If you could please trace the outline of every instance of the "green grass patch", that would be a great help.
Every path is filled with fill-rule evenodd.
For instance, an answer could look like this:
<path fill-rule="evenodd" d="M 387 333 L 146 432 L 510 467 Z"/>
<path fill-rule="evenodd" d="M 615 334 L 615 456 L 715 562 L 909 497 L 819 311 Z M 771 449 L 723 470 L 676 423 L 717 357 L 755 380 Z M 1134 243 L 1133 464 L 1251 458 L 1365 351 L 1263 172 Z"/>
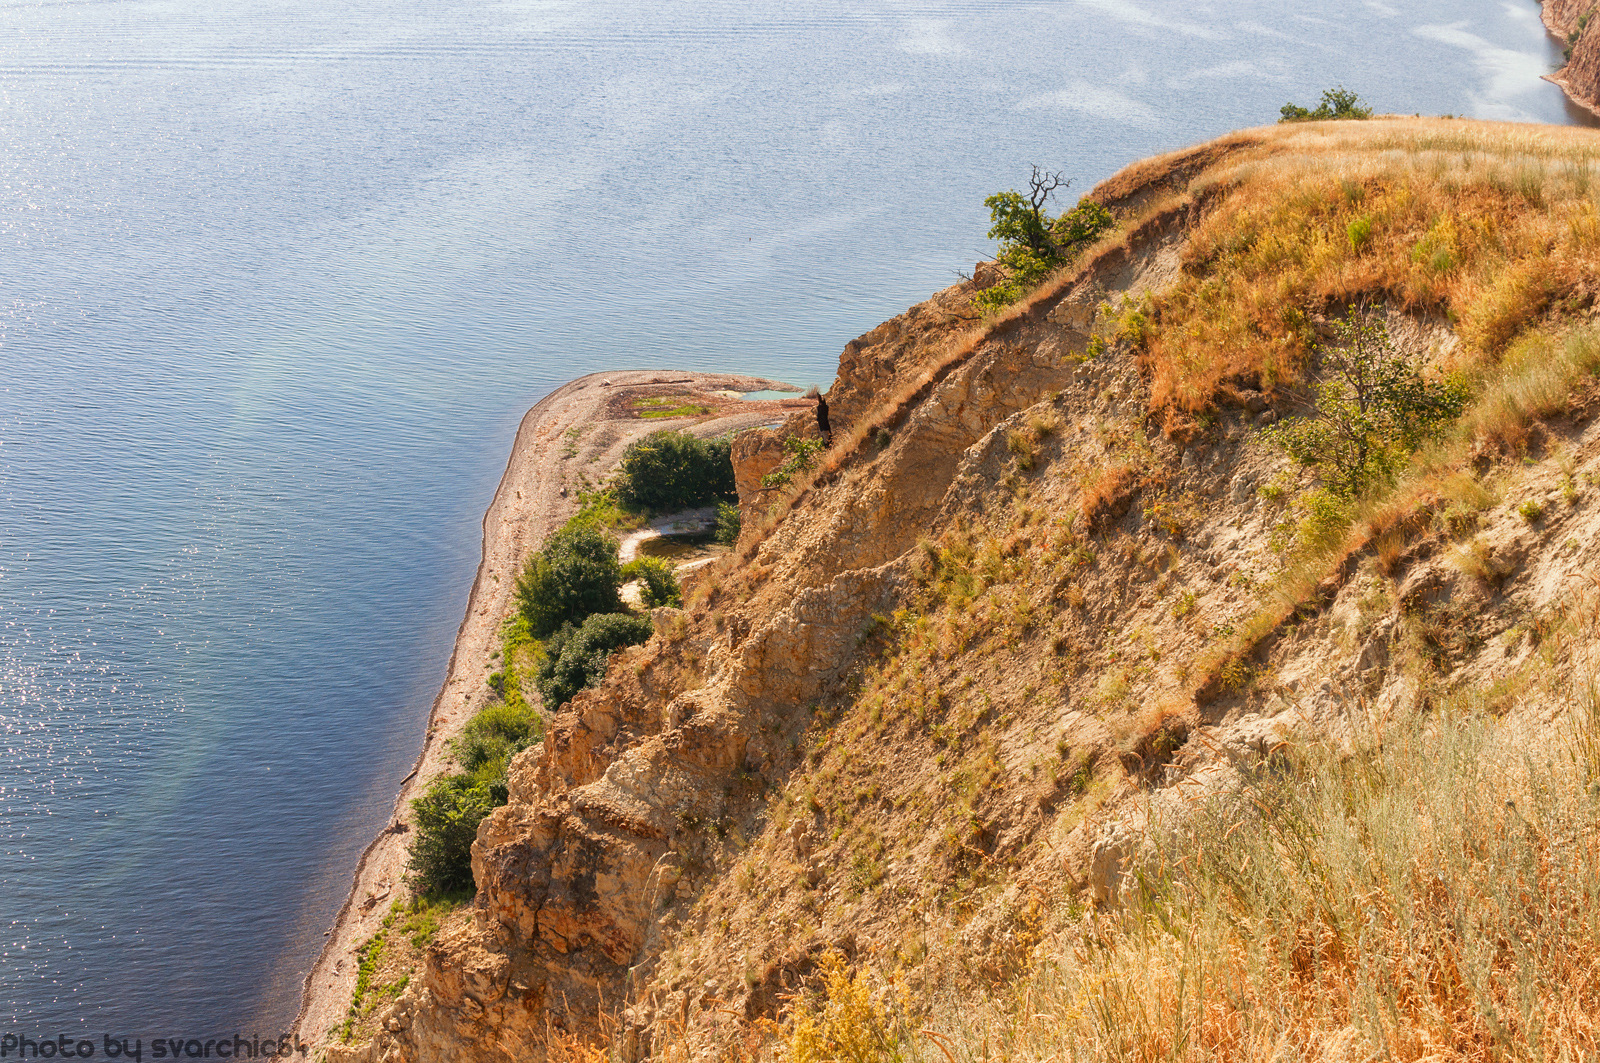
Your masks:
<path fill-rule="evenodd" d="M 695 417 L 707 415 L 714 411 L 711 407 L 696 403 L 683 396 L 670 396 L 637 399 L 630 405 L 641 419 L 666 419 L 680 417 Z"/>

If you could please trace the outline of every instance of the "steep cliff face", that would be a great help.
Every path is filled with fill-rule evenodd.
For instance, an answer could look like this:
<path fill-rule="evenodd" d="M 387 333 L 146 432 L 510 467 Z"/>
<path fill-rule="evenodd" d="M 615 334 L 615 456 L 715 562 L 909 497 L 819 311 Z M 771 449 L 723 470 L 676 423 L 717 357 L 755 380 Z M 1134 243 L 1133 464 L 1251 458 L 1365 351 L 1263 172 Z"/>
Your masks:
<path fill-rule="evenodd" d="M 534 1060 L 572 1035 L 605 1037 L 625 1059 L 748 1054 L 830 955 L 922 987 L 1002 982 L 1027 966 L 1042 907 L 1070 897 L 1116 905 L 1154 819 L 1181 819 L 1187 785 L 1223 788 L 1297 733 L 1357 742 L 1374 715 L 1408 712 L 1464 682 L 1511 683 L 1546 664 L 1519 625 L 1562 604 L 1575 573 L 1600 579 L 1600 431 L 1592 426 L 1587 370 L 1560 379 L 1558 398 L 1462 436 L 1476 442 L 1342 525 L 1262 432 L 1284 412 L 1309 408 L 1305 384 L 1332 317 L 1360 302 L 1416 364 L 1493 375 L 1536 356 L 1505 353 L 1513 335 L 1569 328 L 1594 303 L 1600 228 L 1554 184 L 1520 199 L 1473 160 L 1508 166 L 1559 157 L 1587 170 L 1587 143 L 1573 131 L 1399 120 L 1254 131 L 1130 168 L 1095 192 L 1119 216 L 1119 232 L 1008 316 L 977 322 L 959 285 L 845 347 L 835 390 L 836 444 L 817 469 L 759 503 L 732 558 L 690 585 L 684 610 L 656 610 L 654 639 L 615 656 L 603 686 L 577 696 L 511 769 L 511 801 L 481 826 L 472 858 L 479 892 L 471 920 L 441 936 L 372 1044 L 329 1052 L 331 1060 Z M 1448 186 L 1471 201 L 1448 234 L 1425 198 Z M 742 442 L 741 496 L 775 444 Z M 1527 712 L 1557 703 L 1554 688 L 1528 684 Z"/>
<path fill-rule="evenodd" d="M 1592 110 L 1600 109 L 1600 31 L 1600 26 L 1590 26 L 1591 16 L 1597 6 L 1593 0 L 1543 0 L 1543 20 L 1552 33 L 1566 42 L 1570 50 L 1566 64 L 1550 78 L 1564 89 L 1572 99 Z"/>
<path fill-rule="evenodd" d="M 1578 29 L 1579 20 L 1589 13 L 1595 5 L 1593 0 L 1542 0 L 1542 15 L 1545 25 L 1553 32 L 1564 38 L 1572 32 Z"/>

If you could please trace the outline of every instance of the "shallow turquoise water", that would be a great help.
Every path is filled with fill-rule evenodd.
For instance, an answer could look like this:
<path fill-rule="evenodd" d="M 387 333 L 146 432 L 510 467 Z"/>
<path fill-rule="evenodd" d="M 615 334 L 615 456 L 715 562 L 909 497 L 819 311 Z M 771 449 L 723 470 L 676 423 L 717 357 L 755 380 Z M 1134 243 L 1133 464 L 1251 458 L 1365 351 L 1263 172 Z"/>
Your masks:
<path fill-rule="evenodd" d="M 1530 3 L 1330 3 L 1309 13 L 1253 0 L 1224 4 L 1098 0 L 778 4 L 416 0 L 201 4 L 195 0 L 0 1 L 0 796 L 0 1026 L 134 1036 L 267 1033 L 285 1024 L 353 868 L 413 759 L 477 560 L 480 522 L 522 411 L 561 380 L 592 370 L 651 366 L 739 370 L 826 386 L 844 342 L 950 281 L 987 251 L 982 197 L 1024 179 L 1030 162 L 1067 170 L 1082 190 L 1133 159 L 1274 118 L 1280 105 L 1342 82 L 1382 109 L 1563 122 L 1570 112 L 1539 75 L 1558 58 Z"/>

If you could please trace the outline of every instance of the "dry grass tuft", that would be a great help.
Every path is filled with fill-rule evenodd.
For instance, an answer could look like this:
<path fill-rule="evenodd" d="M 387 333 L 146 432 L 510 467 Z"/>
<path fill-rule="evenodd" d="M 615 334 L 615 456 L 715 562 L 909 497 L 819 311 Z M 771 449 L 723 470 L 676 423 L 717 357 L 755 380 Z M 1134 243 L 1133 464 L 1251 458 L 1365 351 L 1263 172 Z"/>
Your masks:
<path fill-rule="evenodd" d="M 1526 335 L 1508 350 L 1498 377 L 1489 382 L 1485 392 L 1463 422 L 1462 432 L 1482 445 L 1502 445 L 1518 451 L 1526 444 L 1532 424 L 1564 409 L 1577 382 L 1600 369 L 1600 338 L 1593 330 L 1579 330 L 1558 338 L 1542 332 Z"/>
<path fill-rule="evenodd" d="M 1118 746 L 1118 753 L 1124 768 L 1131 775 L 1147 774 L 1171 760 L 1172 756 L 1188 740 L 1191 724 L 1187 716 L 1189 705 L 1185 702 L 1154 705 L 1142 711 L 1131 721 Z"/>
<path fill-rule="evenodd" d="M 1084 486 L 1078 509 L 1086 527 L 1092 531 L 1100 530 L 1128 511 L 1136 487 L 1134 467 L 1124 464 L 1117 464 L 1106 467 Z"/>

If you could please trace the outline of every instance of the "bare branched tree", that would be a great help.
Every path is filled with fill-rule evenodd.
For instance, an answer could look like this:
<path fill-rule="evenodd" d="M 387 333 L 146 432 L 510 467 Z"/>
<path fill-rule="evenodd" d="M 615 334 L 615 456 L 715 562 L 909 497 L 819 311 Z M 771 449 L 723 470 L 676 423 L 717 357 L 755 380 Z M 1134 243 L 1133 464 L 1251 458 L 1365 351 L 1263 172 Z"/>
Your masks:
<path fill-rule="evenodd" d="M 1049 198 L 1055 191 L 1069 187 L 1071 183 L 1070 179 L 1064 178 L 1062 172 L 1045 170 L 1034 163 L 1029 183 L 1030 189 L 1028 201 L 1036 218 L 1042 218 L 1042 211 Z"/>

